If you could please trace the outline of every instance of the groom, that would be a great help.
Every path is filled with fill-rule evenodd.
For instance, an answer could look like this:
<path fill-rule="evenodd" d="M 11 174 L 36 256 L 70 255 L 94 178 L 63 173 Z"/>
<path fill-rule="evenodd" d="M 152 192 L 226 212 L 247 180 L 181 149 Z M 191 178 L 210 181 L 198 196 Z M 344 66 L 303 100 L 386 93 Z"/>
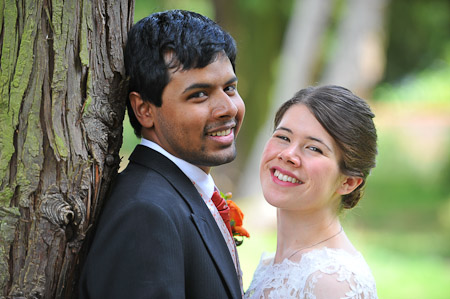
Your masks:
<path fill-rule="evenodd" d="M 210 173 L 211 167 L 231 162 L 236 156 L 235 140 L 243 120 L 245 107 L 237 91 L 237 79 L 235 73 L 236 46 L 232 37 L 210 19 L 193 12 L 174 10 L 150 15 L 135 24 L 129 33 L 125 53 L 125 67 L 129 77 L 130 89 L 127 105 L 130 120 L 136 134 L 143 139 L 131 155 L 129 165 L 119 176 L 102 212 L 93 243 L 83 269 L 80 284 L 80 298 L 242 298 L 241 274 L 236 248 L 232 237 L 211 198 L 216 187 Z"/>

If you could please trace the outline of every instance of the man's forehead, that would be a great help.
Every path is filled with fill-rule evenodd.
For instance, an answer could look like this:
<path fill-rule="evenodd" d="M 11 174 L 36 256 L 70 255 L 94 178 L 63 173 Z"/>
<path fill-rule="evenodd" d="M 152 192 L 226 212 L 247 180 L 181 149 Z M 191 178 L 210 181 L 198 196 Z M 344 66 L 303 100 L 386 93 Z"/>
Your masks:
<path fill-rule="evenodd" d="M 225 52 L 223 51 L 218 52 L 213 55 L 211 61 L 206 65 L 202 67 L 197 67 L 193 67 L 188 69 L 185 69 L 182 64 L 177 57 L 175 51 L 171 49 L 172 50 L 167 50 L 164 54 L 164 60 L 169 70 L 169 74 L 173 74 L 177 72 L 184 72 L 188 71 L 192 69 L 200 69 L 205 68 L 211 64 L 219 60 L 228 60 L 229 62 L 229 59 Z M 194 66 L 197 64 L 193 63 Z"/>

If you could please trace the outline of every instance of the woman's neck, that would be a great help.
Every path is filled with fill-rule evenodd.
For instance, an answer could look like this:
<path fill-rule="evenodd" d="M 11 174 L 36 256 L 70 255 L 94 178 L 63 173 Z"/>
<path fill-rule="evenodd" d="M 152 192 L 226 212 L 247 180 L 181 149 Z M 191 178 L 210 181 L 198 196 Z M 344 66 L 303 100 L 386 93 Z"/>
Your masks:
<path fill-rule="evenodd" d="M 305 213 L 300 214 L 296 212 L 278 209 L 277 214 L 277 251 L 275 257 L 275 262 L 280 262 L 285 259 L 302 250 L 302 249 L 306 250 L 325 245 L 341 232 L 341 225 L 338 217 L 336 214 L 332 213 L 311 214 Z"/>

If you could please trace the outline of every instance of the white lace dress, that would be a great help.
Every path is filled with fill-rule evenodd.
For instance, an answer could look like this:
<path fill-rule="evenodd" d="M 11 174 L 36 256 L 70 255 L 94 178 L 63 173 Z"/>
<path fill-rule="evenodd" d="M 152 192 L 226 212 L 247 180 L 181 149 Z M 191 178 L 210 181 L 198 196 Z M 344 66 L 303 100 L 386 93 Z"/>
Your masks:
<path fill-rule="evenodd" d="M 377 298 L 375 281 L 373 277 L 370 269 L 363 257 L 360 253 L 353 255 L 341 249 L 333 249 L 324 247 L 304 253 L 300 261 L 296 262 L 286 259 L 282 263 L 276 264 L 273 263 L 274 254 L 270 255 L 264 254 L 255 272 L 249 288 L 245 294 L 244 298 L 295 298 L 308 299 L 331 298 L 361 298 L 368 299 Z"/>

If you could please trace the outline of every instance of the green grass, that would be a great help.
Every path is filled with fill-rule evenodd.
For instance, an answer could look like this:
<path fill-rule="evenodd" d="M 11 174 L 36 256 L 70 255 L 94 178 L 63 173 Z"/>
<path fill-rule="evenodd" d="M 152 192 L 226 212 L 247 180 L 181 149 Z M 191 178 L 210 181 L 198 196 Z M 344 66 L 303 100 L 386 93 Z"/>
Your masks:
<path fill-rule="evenodd" d="M 372 248 L 366 252 L 366 258 L 371 266 L 373 274 L 377 282 L 378 298 L 394 298 L 398 299 L 402 298 L 415 299 L 413 298 L 441 299 L 449 298 L 450 280 L 450 261 L 439 256 L 427 255 L 409 255 L 402 252 L 387 250 L 381 246 L 372 246 Z M 428 245 L 432 246 L 432 242 Z"/>

